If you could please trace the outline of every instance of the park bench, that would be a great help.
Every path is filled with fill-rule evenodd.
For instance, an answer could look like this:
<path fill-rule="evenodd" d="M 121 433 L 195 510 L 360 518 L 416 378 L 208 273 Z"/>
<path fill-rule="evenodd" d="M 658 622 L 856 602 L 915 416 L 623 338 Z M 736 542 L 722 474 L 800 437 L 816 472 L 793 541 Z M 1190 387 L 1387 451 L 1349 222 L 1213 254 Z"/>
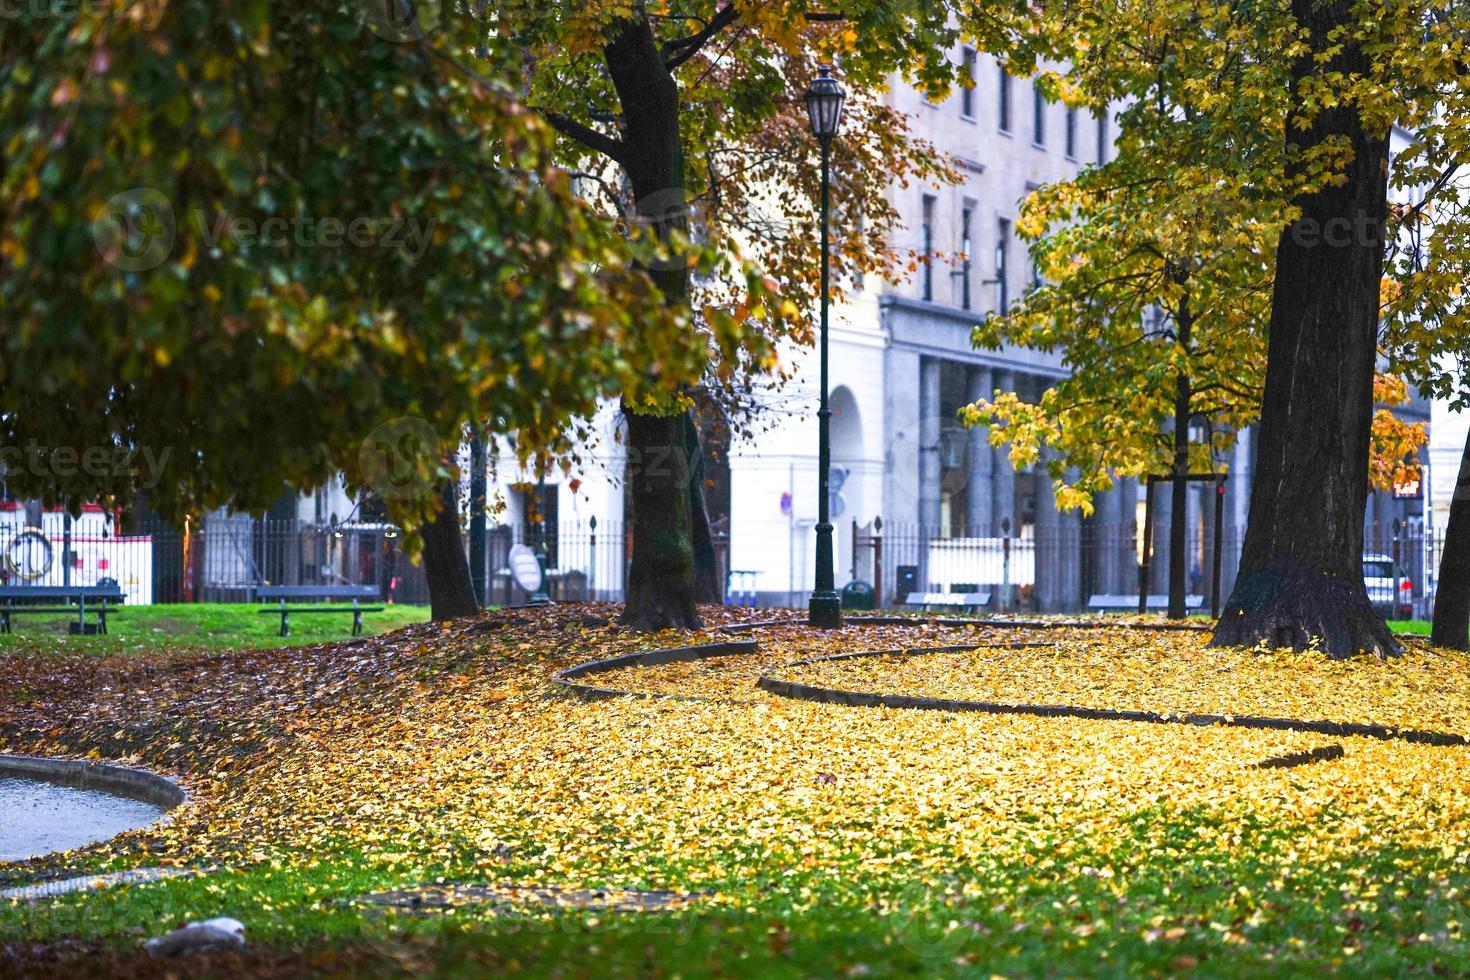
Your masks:
<path fill-rule="evenodd" d="M 1138 594 L 1098 594 L 1090 597 L 1088 601 L 1088 610 L 1096 612 L 1136 613 L 1138 609 Z M 1147 596 L 1147 611 L 1166 611 L 1168 607 L 1168 595 L 1152 594 Z M 1185 595 L 1186 610 L 1197 611 L 1204 608 L 1204 597 L 1200 595 Z"/>
<path fill-rule="evenodd" d="M 927 593 L 911 593 L 904 601 L 902 605 L 919 608 L 927 612 L 931 607 L 955 608 L 966 607 L 975 610 L 987 606 L 991 599 L 991 594 L 987 592 L 952 593 L 929 592 Z"/>
<path fill-rule="evenodd" d="M 11 617 L 29 614 L 76 614 L 77 618 L 73 631 L 77 633 L 88 633 L 86 616 L 89 611 L 96 616 L 95 632 L 105 634 L 107 615 L 117 615 L 114 605 L 122 603 L 125 597 L 117 584 L 86 586 L 0 586 L 0 633 L 12 633 Z"/>
<path fill-rule="evenodd" d="M 366 606 L 361 603 L 366 600 L 376 600 L 380 598 L 379 586 L 337 585 L 298 585 L 294 586 L 259 586 L 255 591 L 257 600 L 265 602 L 276 601 L 278 606 L 259 610 L 260 614 L 277 614 L 281 617 L 280 636 L 290 636 L 290 614 L 353 613 L 352 636 L 362 635 L 362 613 L 383 611 L 382 605 Z M 339 602 L 351 599 L 351 605 L 328 605 L 323 603 Z"/>

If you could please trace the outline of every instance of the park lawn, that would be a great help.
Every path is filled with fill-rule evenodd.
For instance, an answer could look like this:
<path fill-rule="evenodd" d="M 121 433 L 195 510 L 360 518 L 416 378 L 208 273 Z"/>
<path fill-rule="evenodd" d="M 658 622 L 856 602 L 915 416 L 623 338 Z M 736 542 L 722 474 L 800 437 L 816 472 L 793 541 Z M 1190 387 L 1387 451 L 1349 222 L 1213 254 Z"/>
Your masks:
<path fill-rule="evenodd" d="M 225 974 L 487 972 L 629 976 L 987 975 L 1332 972 L 1379 975 L 1460 970 L 1470 881 L 1465 749 L 1287 732 L 843 707 L 790 701 L 754 688 L 754 678 L 804 657 L 845 651 L 983 643 L 990 656 L 1014 659 L 1031 701 L 1086 693 L 1075 674 L 1091 670 L 1110 697 L 1123 698 L 1152 646 L 1124 630 L 1047 632 L 1048 649 L 1000 649 L 1025 635 L 997 628 L 867 627 L 817 635 L 788 625 L 755 630 L 759 652 L 600 675 L 599 686 L 684 696 L 583 701 L 548 689 L 550 673 L 587 659 L 640 649 L 730 639 L 714 630 L 646 638 L 617 629 L 606 606 L 514 610 L 445 626 L 424 624 L 362 643 L 168 657 L 0 657 L 9 680 L 34 692 L 24 703 L 0 701 L 0 735 L 10 751 L 103 756 L 179 775 L 196 795 L 170 822 L 79 852 L 0 869 L 11 883 L 70 870 L 169 864 L 218 869 L 198 877 L 0 908 L 0 948 L 76 975 L 137 968 L 136 940 L 187 919 L 228 913 L 244 920 L 254 943 L 247 956 L 188 965 Z M 461 906 L 451 914 L 392 914 L 352 901 L 367 892 L 437 881 L 690 892 L 682 911 L 631 913 Z M 1399 710 L 1410 711 L 1426 657 L 1438 658 L 1446 687 L 1464 686 L 1467 659 L 1453 653 L 1413 650 L 1404 663 L 1328 665 L 1316 654 L 1257 654 L 1283 681 L 1323 689 L 1342 676 L 1354 710 L 1377 676 Z M 1337 742 L 1345 757 L 1295 768 L 1258 769 L 1255 761 Z M 1184 683 L 1230 698 L 1231 679 L 1194 667 Z M 1135 693 L 1169 700 L 1166 669 Z M 1108 649 L 1133 657 L 1130 668 L 1110 678 Z M 921 683 L 929 657 L 914 657 L 903 683 Z"/>
<path fill-rule="evenodd" d="M 99 655 L 163 652 L 183 653 L 216 650 L 297 646 L 351 638 L 351 613 L 292 614 L 290 637 L 279 637 L 279 615 L 262 615 L 265 604 L 181 603 L 123 607 L 109 618 L 107 635 L 71 636 L 67 631 L 75 615 L 27 615 L 14 617 L 11 635 L 0 634 L 0 654 L 22 655 L 76 653 Z M 394 604 L 363 616 L 365 635 L 377 635 L 429 619 L 428 606 Z"/>

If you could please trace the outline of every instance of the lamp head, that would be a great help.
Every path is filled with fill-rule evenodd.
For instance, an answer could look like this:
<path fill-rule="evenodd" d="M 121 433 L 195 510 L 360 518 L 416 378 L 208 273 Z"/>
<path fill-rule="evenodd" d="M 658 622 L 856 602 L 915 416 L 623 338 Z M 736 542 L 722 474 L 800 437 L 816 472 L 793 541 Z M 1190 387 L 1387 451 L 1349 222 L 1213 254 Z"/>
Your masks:
<path fill-rule="evenodd" d="M 846 94 L 839 82 L 831 74 L 831 65 L 819 65 L 819 75 L 812 82 L 804 96 L 812 132 L 822 142 L 829 142 L 837 133 L 840 125 Z"/>

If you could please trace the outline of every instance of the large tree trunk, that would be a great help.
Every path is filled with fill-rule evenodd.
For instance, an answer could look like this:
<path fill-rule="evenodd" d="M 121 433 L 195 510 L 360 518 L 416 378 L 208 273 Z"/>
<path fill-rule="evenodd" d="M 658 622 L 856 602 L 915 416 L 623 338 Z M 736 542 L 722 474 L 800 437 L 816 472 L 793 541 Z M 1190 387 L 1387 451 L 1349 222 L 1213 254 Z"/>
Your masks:
<path fill-rule="evenodd" d="M 623 623 L 639 630 L 700 627 L 696 605 L 692 524 L 683 415 L 664 417 L 625 412 L 631 464 L 628 492 L 632 494 L 634 527 L 633 548 L 627 579 Z"/>
<path fill-rule="evenodd" d="M 475 615 L 480 611 L 473 589 L 469 565 L 461 535 L 458 500 L 458 482 L 455 477 L 441 482 L 437 489 L 440 499 L 440 507 L 433 519 L 423 529 L 423 564 L 430 595 L 431 617 L 435 622 Z"/>
<path fill-rule="evenodd" d="M 1430 640 L 1437 646 L 1463 650 L 1470 648 L 1470 588 L 1470 436 L 1467 437 L 1450 509 L 1435 595 L 1435 604 Z"/>
<path fill-rule="evenodd" d="M 702 624 L 697 611 L 690 492 L 691 461 L 681 414 L 668 417 L 640 414 L 624 404 L 633 498 L 633 549 L 627 581 L 623 623 L 637 629 L 696 628 Z M 622 110 L 622 166 L 630 181 L 638 217 L 667 242 L 670 232 L 687 230 L 677 83 L 667 69 L 647 19 L 640 13 L 625 21 L 603 51 Z M 680 257 L 676 256 L 647 271 L 671 307 L 688 303 L 688 269 Z"/>
<path fill-rule="evenodd" d="M 1387 182 L 1387 134 L 1365 131 L 1358 111 L 1349 104 L 1319 111 L 1304 130 L 1289 119 L 1287 141 L 1303 149 L 1342 138 L 1355 154 L 1340 183 L 1298 197 L 1301 218 L 1283 232 L 1278 245 L 1260 438 L 1247 532 L 1236 583 L 1215 633 L 1213 644 L 1305 648 L 1316 638 L 1331 657 L 1346 657 L 1362 651 L 1385 655 L 1401 650 L 1380 614 L 1372 607 L 1362 579 L 1361 554 L 1366 495 Z M 1348 80 L 1371 71 L 1370 59 L 1350 37 L 1338 39 L 1330 32 L 1354 21 L 1353 0 L 1292 0 L 1297 21 L 1310 29 L 1311 50 L 1293 65 L 1294 104 L 1301 106 L 1301 81 L 1318 72 L 1342 72 Z M 1312 54 L 1342 45 L 1325 64 L 1315 65 Z"/>
<path fill-rule="evenodd" d="M 690 499 L 692 527 L 692 540 L 696 598 L 699 603 L 718 604 L 723 603 L 724 591 L 720 579 L 717 559 L 705 496 L 705 478 L 704 451 L 697 423 L 692 410 L 685 415 L 685 437 L 691 462 Z"/>

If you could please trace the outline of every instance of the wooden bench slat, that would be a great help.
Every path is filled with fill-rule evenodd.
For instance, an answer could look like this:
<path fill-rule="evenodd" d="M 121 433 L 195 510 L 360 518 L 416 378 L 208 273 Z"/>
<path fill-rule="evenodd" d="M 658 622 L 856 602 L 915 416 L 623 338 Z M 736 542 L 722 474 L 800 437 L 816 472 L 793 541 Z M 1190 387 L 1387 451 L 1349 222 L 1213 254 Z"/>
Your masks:
<path fill-rule="evenodd" d="M 257 611 L 261 614 L 278 614 L 283 612 L 292 613 L 325 613 L 348 612 L 375 612 L 382 611 L 387 607 L 381 606 L 356 606 L 333 607 L 317 605 L 318 606 L 294 607 L 279 608 L 281 607 L 263 608 Z"/>
<path fill-rule="evenodd" d="M 37 613 L 77 615 L 78 607 L 74 605 L 61 607 L 23 606 L 0 606 L 0 611 L 11 615 Z M 87 607 L 88 612 L 100 612 L 105 608 L 108 615 L 119 615 L 121 610 L 98 605 Z"/>
<path fill-rule="evenodd" d="M 290 636 L 290 613 L 353 613 L 352 636 L 362 635 L 362 613 L 384 611 L 384 606 L 365 606 L 358 600 L 365 599 L 375 600 L 382 596 L 378 586 L 267 586 L 256 589 L 257 599 L 279 603 L 257 610 L 261 614 L 275 614 L 281 617 L 280 637 Z M 353 605 L 333 605 L 323 604 L 334 600 L 341 601 L 350 598 Z M 288 599 L 301 602 L 322 601 L 309 605 L 288 605 Z"/>

